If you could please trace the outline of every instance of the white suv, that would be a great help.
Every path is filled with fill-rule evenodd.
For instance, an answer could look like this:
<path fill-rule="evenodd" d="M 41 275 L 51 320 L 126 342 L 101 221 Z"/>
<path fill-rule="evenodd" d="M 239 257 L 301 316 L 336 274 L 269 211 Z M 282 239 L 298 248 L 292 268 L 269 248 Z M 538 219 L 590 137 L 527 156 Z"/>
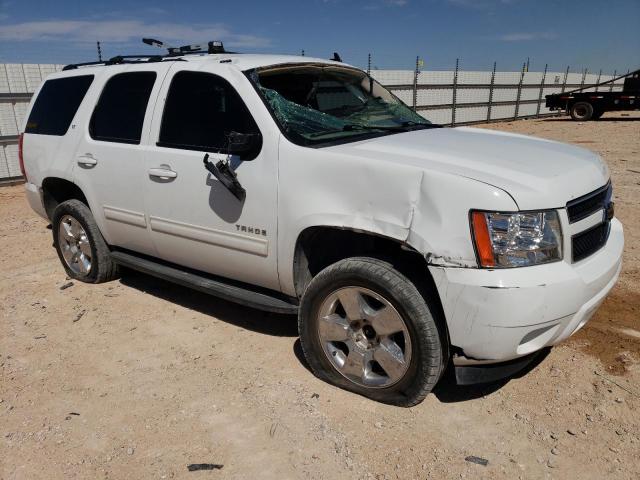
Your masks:
<path fill-rule="evenodd" d="M 451 364 L 460 383 L 493 380 L 521 369 L 538 352 L 567 338 L 586 323 L 615 283 L 621 267 L 623 228 L 613 214 L 609 173 L 603 161 L 590 151 L 557 142 L 473 128 L 442 128 L 425 120 L 361 70 L 339 62 L 306 57 L 232 54 L 219 49 L 206 53 L 113 59 L 100 65 L 71 65 L 47 79 L 33 98 L 21 142 L 27 196 L 32 209 L 52 222 L 54 243 L 67 274 L 74 279 L 96 283 L 115 279 L 120 264 L 256 308 L 298 315 L 301 343 L 308 363 L 317 376 L 336 385 L 383 402 L 406 406 L 421 402 Z"/>

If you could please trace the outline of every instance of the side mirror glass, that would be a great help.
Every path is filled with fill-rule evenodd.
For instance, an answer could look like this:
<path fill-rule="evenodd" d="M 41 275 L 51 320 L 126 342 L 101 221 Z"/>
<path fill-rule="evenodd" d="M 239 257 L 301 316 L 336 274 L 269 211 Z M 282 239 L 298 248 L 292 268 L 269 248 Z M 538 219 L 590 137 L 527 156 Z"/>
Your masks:
<path fill-rule="evenodd" d="M 257 152 L 259 152 L 262 142 L 262 137 L 260 133 L 251 133 L 247 134 L 233 131 L 227 135 L 228 143 L 226 150 L 229 155 L 238 155 L 243 160 L 252 160 Z"/>

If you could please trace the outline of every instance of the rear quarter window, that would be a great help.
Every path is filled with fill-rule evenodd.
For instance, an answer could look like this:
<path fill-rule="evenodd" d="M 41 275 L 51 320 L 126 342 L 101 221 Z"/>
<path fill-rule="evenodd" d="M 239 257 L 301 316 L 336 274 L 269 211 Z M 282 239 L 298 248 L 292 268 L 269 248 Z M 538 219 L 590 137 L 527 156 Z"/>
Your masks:
<path fill-rule="evenodd" d="M 25 133 L 64 136 L 67 131 L 93 80 L 94 75 L 86 75 L 48 80 L 44 83 L 37 97 L 26 124 Z"/>

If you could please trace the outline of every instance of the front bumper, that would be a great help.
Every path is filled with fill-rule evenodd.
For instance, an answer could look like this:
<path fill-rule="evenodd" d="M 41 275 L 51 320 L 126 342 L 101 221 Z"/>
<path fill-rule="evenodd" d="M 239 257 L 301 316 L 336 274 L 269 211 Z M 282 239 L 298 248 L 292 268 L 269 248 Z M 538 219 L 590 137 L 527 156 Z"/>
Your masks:
<path fill-rule="evenodd" d="M 574 264 L 566 260 L 546 265 L 500 270 L 453 268 L 430 266 L 442 303 L 452 345 L 461 348 L 462 354 L 454 358 L 454 364 L 459 365 L 502 362 L 524 356 L 562 341 L 583 327 L 592 316 L 616 282 L 620 271 L 624 239 L 621 222 L 614 218 L 611 223 L 611 231 L 606 245 L 588 258 Z"/>

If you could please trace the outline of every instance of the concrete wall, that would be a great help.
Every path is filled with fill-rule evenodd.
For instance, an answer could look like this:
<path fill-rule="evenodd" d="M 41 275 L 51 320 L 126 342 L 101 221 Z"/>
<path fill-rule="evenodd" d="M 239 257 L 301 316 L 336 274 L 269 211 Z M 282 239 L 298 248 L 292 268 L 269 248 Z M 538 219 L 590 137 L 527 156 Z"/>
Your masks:
<path fill-rule="evenodd" d="M 419 73 L 414 88 L 415 72 L 407 70 L 372 70 L 371 75 L 409 105 L 414 107 L 414 93 L 416 110 L 423 116 L 432 122 L 448 125 L 456 125 L 507 119 L 524 118 L 546 115 L 552 113 L 544 107 L 545 95 L 562 92 L 563 88 L 566 91 L 586 85 L 598 83 L 598 74 L 588 74 L 583 77 L 583 73 L 569 73 L 565 78 L 565 72 L 547 72 L 542 84 L 544 72 L 527 72 L 523 75 L 519 72 L 495 72 L 493 87 L 491 83 L 492 71 L 459 71 L 456 78 L 454 71 L 428 71 Z M 619 80 L 611 87 L 613 91 L 621 91 L 623 80 Z M 610 75 L 600 75 L 600 83 L 614 78 Z M 598 87 L 603 91 L 609 91 L 609 85 Z"/>

